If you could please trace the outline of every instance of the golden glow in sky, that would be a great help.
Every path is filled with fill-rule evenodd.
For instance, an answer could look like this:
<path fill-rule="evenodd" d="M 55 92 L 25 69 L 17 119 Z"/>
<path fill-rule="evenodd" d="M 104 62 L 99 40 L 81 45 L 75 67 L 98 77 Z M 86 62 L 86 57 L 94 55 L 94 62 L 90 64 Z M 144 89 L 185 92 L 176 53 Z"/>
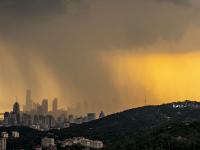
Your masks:
<path fill-rule="evenodd" d="M 112 54 L 104 60 L 109 64 L 109 69 L 112 75 L 113 81 L 117 90 L 121 94 L 125 101 L 122 101 L 122 105 L 143 105 L 145 96 L 146 95 L 150 104 L 156 104 L 163 103 L 171 101 L 183 100 L 188 99 L 196 100 L 200 99 L 200 52 L 182 53 L 175 53 L 171 54 L 165 53 L 152 54 L 136 53 L 120 53 L 116 54 Z"/>

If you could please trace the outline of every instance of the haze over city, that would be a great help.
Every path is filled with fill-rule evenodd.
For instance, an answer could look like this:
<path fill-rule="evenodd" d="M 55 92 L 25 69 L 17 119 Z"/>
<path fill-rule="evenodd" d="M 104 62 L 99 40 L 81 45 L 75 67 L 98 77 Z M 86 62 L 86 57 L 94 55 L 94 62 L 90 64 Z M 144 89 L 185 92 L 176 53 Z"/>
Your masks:
<path fill-rule="evenodd" d="M 155 104 L 166 103 L 171 101 L 191 99 L 196 100 L 200 99 L 200 89 L 198 88 L 200 84 L 200 50 L 199 40 L 200 36 L 200 26 L 199 13 L 200 1 L 196 0 L 42 0 L 0 0 L 0 108 L 0 112 L 9 111 L 17 97 L 20 104 L 25 105 L 25 90 L 31 88 L 33 100 L 39 102 L 46 97 L 50 100 L 56 97 L 59 99 L 59 108 L 66 108 L 70 107 L 75 108 L 78 113 L 95 112 L 105 111 L 107 114 L 130 108 L 144 105 L 145 96 L 148 104 Z"/>

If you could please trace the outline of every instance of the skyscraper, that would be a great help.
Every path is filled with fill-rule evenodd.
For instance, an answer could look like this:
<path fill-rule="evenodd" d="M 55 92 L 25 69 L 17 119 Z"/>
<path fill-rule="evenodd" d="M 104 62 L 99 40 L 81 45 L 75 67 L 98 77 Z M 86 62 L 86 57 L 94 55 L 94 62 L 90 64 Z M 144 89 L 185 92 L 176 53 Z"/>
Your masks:
<path fill-rule="evenodd" d="M 4 115 L 4 125 L 9 125 L 10 119 L 10 113 L 9 112 L 5 112 Z"/>
<path fill-rule="evenodd" d="M 13 106 L 13 114 L 16 118 L 16 122 L 18 126 L 20 123 L 20 106 L 18 102 L 15 102 Z"/>
<path fill-rule="evenodd" d="M 52 109 L 53 113 L 56 113 L 58 110 L 58 100 L 59 99 L 55 98 L 52 103 Z"/>
<path fill-rule="evenodd" d="M 13 113 L 18 114 L 20 113 L 20 107 L 18 102 L 15 102 L 13 106 Z"/>
<path fill-rule="evenodd" d="M 26 110 L 27 111 L 31 111 L 32 109 L 32 105 L 31 94 L 31 90 L 27 90 L 26 93 L 26 108 L 25 106 Z"/>
<path fill-rule="evenodd" d="M 42 102 L 42 110 L 44 115 L 46 115 L 48 112 L 48 99 L 44 99 Z"/>

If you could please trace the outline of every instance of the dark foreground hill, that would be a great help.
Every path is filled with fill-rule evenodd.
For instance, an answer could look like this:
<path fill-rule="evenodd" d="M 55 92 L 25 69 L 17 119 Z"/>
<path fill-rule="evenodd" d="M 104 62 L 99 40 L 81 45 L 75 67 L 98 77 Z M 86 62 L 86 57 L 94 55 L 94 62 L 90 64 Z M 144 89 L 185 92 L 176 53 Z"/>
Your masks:
<path fill-rule="evenodd" d="M 129 135 L 135 135 L 133 134 L 140 135 L 145 130 L 147 130 L 175 123 L 200 122 L 200 103 L 196 102 L 187 101 L 181 102 L 159 105 L 161 106 L 147 106 L 129 110 L 111 115 L 106 117 L 102 119 L 80 125 L 76 125 L 69 128 L 58 131 L 51 131 L 54 133 L 60 137 L 60 138 L 64 138 L 76 136 L 84 136 L 92 138 L 95 138 L 106 141 L 115 141 L 119 137 L 125 137 Z"/>
<path fill-rule="evenodd" d="M 128 138 L 119 140 L 110 144 L 106 145 L 105 149 L 108 150 L 200 150 L 200 123 L 194 122 L 192 123 L 182 123 L 172 124 L 162 127 L 155 128 L 144 132 L 138 136 L 129 136 Z"/>
<path fill-rule="evenodd" d="M 37 131 L 27 128 L 15 128 L 15 130 L 20 130 L 22 137 L 16 141 L 12 139 L 9 143 L 11 149 L 14 144 L 15 147 L 30 149 L 34 145 L 39 144 L 42 137 L 47 136 L 52 136 L 56 138 L 61 140 L 67 138 L 78 136 L 83 136 L 92 139 L 96 139 L 104 141 L 105 145 L 105 149 L 136 150 L 140 150 L 145 149 L 150 150 L 175 149 L 173 148 L 180 149 L 183 147 L 185 149 L 200 149 L 199 146 L 200 122 L 200 103 L 196 102 L 187 101 L 181 102 L 165 104 L 157 106 L 149 106 L 132 109 L 122 112 L 114 114 L 98 120 L 80 125 L 75 125 L 69 128 L 60 130 L 54 130 L 47 132 L 41 132 Z M 0 131 L 7 130 L 12 130 L 12 128 L 5 128 Z"/>

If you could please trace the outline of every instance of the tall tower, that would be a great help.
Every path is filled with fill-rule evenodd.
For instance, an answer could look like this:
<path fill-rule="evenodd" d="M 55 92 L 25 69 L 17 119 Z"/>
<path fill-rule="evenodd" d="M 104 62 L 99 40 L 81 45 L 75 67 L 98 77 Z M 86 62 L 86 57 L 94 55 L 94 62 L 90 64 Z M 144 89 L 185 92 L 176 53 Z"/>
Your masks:
<path fill-rule="evenodd" d="M 32 109 L 32 105 L 31 94 L 31 90 L 27 90 L 26 93 L 26 111 L 31 111 Z"/>
<path fill-rule="evenodd" d="M 20 113 L 20 107 L 18 102 L 15 102 L 13 106 L 13 113 L 18 114 Z"/>
<path fill-rule="evenodd" d="M 42 102 L 42 111 L 44 115 L 47 115 L 48 111 L 48 99 L 44 99 Z"/>
<path fill-rule="evenodd" d="M 53 113 L 56 113 L 58 110 L 58 100 L 59 99 L 55 98 L 52 103 L 52 109 Z"/>
<path fill-rule="evenodd" d="M 17 125 L 21 124 L 20 123 L 20 106 L 18 102 L 15 102 L 13 106 L 13 113 L 16 117 Z"/>

